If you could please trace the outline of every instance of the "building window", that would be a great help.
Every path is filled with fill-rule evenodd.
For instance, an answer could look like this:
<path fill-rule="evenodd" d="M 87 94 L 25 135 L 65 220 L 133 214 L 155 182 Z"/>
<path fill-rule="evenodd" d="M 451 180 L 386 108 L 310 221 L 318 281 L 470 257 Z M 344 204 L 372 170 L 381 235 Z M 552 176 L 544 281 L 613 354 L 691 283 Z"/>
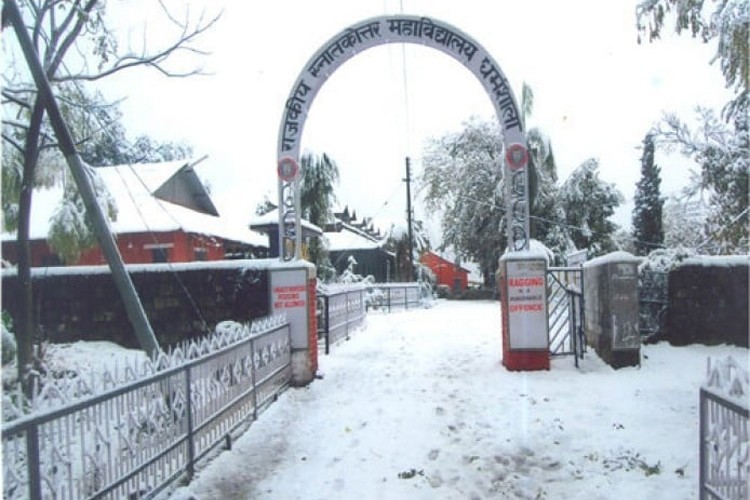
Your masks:
<path fill-rule="evenodd" d="M 169 261 L 168 248 L 151 248 L 152 255 L 152 259 L 153 263 L 165 263 Z"/>
<path fill-rule="evenodd" d="M 208 252 L 206 248 L 194 248 L 194 260 L 197 261 L 206 261 L 207 259 L 207 254 Z"/>

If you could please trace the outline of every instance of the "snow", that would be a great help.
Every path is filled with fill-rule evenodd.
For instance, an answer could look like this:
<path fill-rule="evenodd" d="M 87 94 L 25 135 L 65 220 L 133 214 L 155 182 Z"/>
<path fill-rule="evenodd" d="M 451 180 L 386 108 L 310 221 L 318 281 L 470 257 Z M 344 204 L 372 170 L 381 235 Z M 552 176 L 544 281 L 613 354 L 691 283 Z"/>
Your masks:
<path fill-rule="evenodd" d="M 599 257 L 594 258 L 584 263 L 583 267 L 599 266 L 612 263 L 631 263 L 640 264 L 644 260 L 624 251 L 615 251 Z"/>
<path fill-rule="evenodd" d="M 356 332 L 348 342 L 335 346 L 330 356 L 320 356 L 320 379 L 306 387 L 287 390 L 231 448 L 200 469 L 191 484 L 172 493 L 172 500 L 225 498 L 270 499 L 395 499 L 550 498 L 561 499 L 660 498 L 697 499 L 698 467 L 698 391 L 706 376 L 707 357 L 732 357 L 747 371 L 748 349 L 729 346 L 702 346 L 674 347 L 664 344 L 642 346 L 642 366 L 612 370 L 590 350 L 577 370 L 571 357 L 553 358 L 551 371 L 509 372 L 501 364 L 500 314 L 497 302 L 438 301 L 433 308 L 387 314 L 369 313 L 365 328 Z"/>
<path fill-rule="evenodd" d="M 534 239 L 529 239 L 529 250 L 512 251 L 506 250 L 502 257 L 503 259 L 510 260 L 531 260 L 535 259 L 540 260 L 546 260 L 548 264 L 554 260 L 554 253 L 545 245 L 541 241 Z"/>
<path fill-rule="evenodd" d="M 246 270 L 263 270 L 282 267 L 295 269 L 303 267 L 308 268 L 313 265 L 305 261 L 296 260 L 288 261 L 281 261 L 277 258 L 268 258 L 266 259 L 242 259 L 165 263 L 125 264 L 127 271 L 133 273 L 141 273 L 145 272 L 160 273 L 195 270 L 211 270 L 234 269 L 242 268 Z M 112 269 L 107 265 L 73 266 L 43 267 L 31 268 L 32 277 L 39 278 L 53 276 L 110 274 Z M 16 276 L 18 271 L 16 267 L 2 269 L 0 273 L 3 277 L 10 276 Z"/>
<path fill-rule="evenodd" d="M 364 236 L 355 232 L 347 230 L 343 230 L 340 232 L 326 232 L 324 235 L 328 242 L 328 251 L 335 251 L 360 250 L 383 248 L 386 240 L 378 241 L 374 241 L 370 238 Z"/>
<path fill-rule="evenodd" d="M 706 267 L 728 267 L 746 265 L 750 264 L 750 255 L 729 255 L 727 256 L 699 256 L 689 257 L 683 261 L 683 265 L 698 265 Z"/>

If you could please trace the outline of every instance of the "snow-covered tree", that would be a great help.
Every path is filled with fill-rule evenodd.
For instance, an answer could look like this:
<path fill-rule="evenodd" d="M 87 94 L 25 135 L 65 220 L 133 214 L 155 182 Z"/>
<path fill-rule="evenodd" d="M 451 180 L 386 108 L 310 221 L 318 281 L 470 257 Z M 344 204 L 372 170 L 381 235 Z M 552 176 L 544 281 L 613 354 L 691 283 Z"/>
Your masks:
<path fill-rule="evenodd" d="M 718 61 L 727 87 L 734 91 L 736 97 L 726 105 L 725 114 L 728 119 L 747 113 L 750 90 L 750 3 L 746 0 L 718 0 L 711 2 L 704 0 L 641 0 L 635 9 L 639 43 L 642 35 L 647 35 L 649 42 L 659 39 L 665 23 L 671 17 L 674 22 L 674 30 L 678 34 L 688 30 L 693 37 L 698 37 L 704 42 L 717 40 L 717 51 L 710 63 Z M 709 5 L 713 7 L 711 12 Z"/>
<path fill-rule="evenodd" d="M 415 269 L 420 267 L 419 258 L 422 253 L 430 249 L 430 243 L 424 223 L 420 220 L 412 220 L 412 233 L 413 243 L 411 259 L 409 257 L 409 234 L 407 224 L 393 224 L 387 234 L 387 239 L 386 248 L 394 253 L 396 262 L 395 277 L 396 281 L 412 282 L 416 277 L 416 270 L 409 267 L 413 264 Z"/>
<path fill-rule="evenodd" d="M 153 68 L 168 76 L 185 76 L 198 73 L 199 69 L 181 70 L 167 65 L 172 54 L 180 51 L 201 52 L 193 45 L 197 37 L 212 26 L 217 18 L 200 18 L 196 24 L 187 17 L 184 23 L 167 10 L 166 4 L 159 3 L 165 15 L 164 39 L 169 39 L 164 46 L 154 49 L 148 45 L 144 30 L 142 47 L 135 48 L 129 44 L 121 45 L 107 23 L 105 2 L 98 0 L 36 0 L 17 3 L 38 58 L 66 117 L 75 125 L 70 115 L 75 108 L 82 109 L 81 102 L 71 99 L 85 83 L 101 79 L 136 66 Z M 50 179 L 47 173 L 65 164 L 56 151 L 55 137 L 45 117 L 45 103 L 32 81 L 10 31 L 5 31 L 4 44 L 7 51 L 3 60 L 2 108 L 3 116 L 3 185 L 7 179 L 17 191 L 7 209 L 17 220 L 18 278 L 22 291 L 19 316 L 15 323 L 18 342 L 18 365 L 22 375 L 31 367 L 34 340 L 36 336 L 31 287 L 29 230 L 32 195 L 35 186 Z M 10 2 L 3 4 L 3 28 L 9 20 Z M 74 141 L 81 142 L 88 137 L 78 134 L 73 125 Z M 15 154 L 6 156 L 7 148 Z"/>
<path fill-rule="evenodd" d="M 643 142 L 643 154 L 641 160 L 641 177 L 636 186 L 632 223 L 635 248 L 637 255 L 645 256 L 652 250 L 662 247 L 664 239 L 662 216 L 664 201 L 660 192 L 661 179 L 660 174 L 660 168 L 654 163 L 654 155 L 655 149 L 653 133 L 648 133 Z"/>
<path fill-rule="evenodd" d="M 665 245 L 668 248 L 682 247 L 687 248 L 696 248 L 707 239 L 705 232 L 706 222 L 709 208 L 701 199 L 688 201 L 673 196 L 667 199 L 664 206 L 664 216 L 663 221 L 664 225 Z"/>
<path fill-rule="evenodd" d="M 484 277 L 494 276 L 498 260 L 507 245 L 505 226 L 505 211 L 503 181 L 502 135 L 498 124 L 471 118 L 461 132 L 449 134 L 428 142 L 423 155 L 424 170 L 420 179 L 425 189 L 425 201 L 428 209 L 441 216 L 441 224 L 443 235 L 442 247 L 453 247 L 461 257 L 479 263 Z"/>
<path fill-rule="evenodd" d="M 699 245 L 702 252 L 726 254 L 747 252 L 750 239 L 748 233 L 750 218 L 748 214 L 750 182 L 750 136 L 748 132 L 748 118 L 746 113 L 736 116 L 733 128 L 724 123 L 710 110 L 697 108 L 699 127 L 694 130 L 674 115 L 666 115 L 657 131 L 659 143 L 668 149 L 676 149 L 699 164 L 700 170 L 692 176 L 687 194 L 693 196 L 703 193 L 707 193 L 709 209 L 704 230 L 707 238 Z"/>
<path fill-rule="evenodd" d="M 339 179 L 339 170 L 335 162 L 325 153 L 319 156 L 307 152 L 301 158 L 300 200 L 302 216 L 314 224 L 322 228 L 333 219 L 333 206 L 336 200 L 334 189 Z M 308 258 L 317 265 L 319 279 L 329 279 L 332 275 L 333 267 L 330 262 L 326 248 L 320 238 L 312 238 L 308 246 Z"/>
<path fill-rule="evenodd" d="M 571 238 L 578 249 L 588 249 L 590 257 L 605 254 L 616 249 L 612 236 L 619 227 L 609 219 L 616 209 L 624 200 L 622 195 L 613 184 L 605 182 L 599 178 L 599 164 L 597 159 L 592 158 L 587 160 L 577 168 L 563 184 L 560 190 L 560 196 Z"/>
<path fill-rule="evenodd" d="M 538 128 L 531 128 L 527 134 L 527 147 L 529 152 L 530 166 L 530 189 L 531 193 L 530 221 L 531 237 L 541 242 L 558 256 L 564 256 L 573 247 L 565 222 L 565 216 L 560 199 L 556 163 L 549 138 Z"/>

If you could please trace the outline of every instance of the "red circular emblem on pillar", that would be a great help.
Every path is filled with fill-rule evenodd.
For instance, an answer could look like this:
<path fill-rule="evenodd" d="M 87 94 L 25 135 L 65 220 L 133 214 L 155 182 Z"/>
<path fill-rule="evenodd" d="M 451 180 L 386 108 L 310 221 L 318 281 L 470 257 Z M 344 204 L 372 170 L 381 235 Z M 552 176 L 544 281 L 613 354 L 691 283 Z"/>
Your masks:
<path fill-rule="evenodd" d="M 299 171 L 299 168 L 297 163 L 293 158 L 289 157 L 285 157 L 280 159 L 277 168 L 278 176 L 285 181 L 290 182 L 295 179 Z"/>
<path fill-rule="evenodd" d="M 510 144 L 506 151 L 506 160 L 508 165 L 511 170 L 517 170 L 526 166 L 528 162 L 528 151 L 522 144 L 518 143 Z"/>

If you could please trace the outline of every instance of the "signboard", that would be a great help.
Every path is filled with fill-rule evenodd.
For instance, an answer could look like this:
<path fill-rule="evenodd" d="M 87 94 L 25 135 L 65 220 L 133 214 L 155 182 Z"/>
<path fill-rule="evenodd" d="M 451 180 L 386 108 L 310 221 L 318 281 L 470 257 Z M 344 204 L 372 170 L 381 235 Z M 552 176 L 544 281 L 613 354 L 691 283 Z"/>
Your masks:
<path fill-rule="evenodd" d="M 307 281 L 305 269 L 296 269 L 292 270 L 275 270 L 271 272 L 270 294 L 271 308 L 273 314 L 284 314 L 287 318 L 291 325 L 291 340 L 292 348 L 306 348 L 308 344 L 308 322 L 307 291 L 306 287 Z"/>
<path fill-rule="evenodd" d="M 537 350 L 548 350 L 548 331 L 547 318 L 545 262 L 541 260 L 508 260 L 506 264 L 507 288 L 507 310 L 510 339 L 510 349 Z"/>

